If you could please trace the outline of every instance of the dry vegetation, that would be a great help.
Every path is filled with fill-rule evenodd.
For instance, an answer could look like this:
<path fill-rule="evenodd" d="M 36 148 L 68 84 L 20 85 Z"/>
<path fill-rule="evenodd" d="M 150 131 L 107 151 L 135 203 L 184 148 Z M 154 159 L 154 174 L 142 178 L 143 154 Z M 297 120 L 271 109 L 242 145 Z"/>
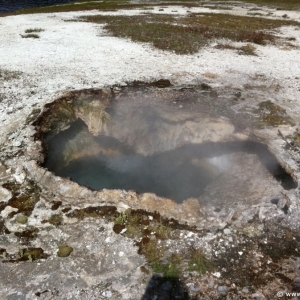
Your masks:
<path fill-rule="evenodd" d="M 19 78 L 19 76 L 23 73 L 15 71 L 11 71 L 4 69 L 0 68 L 0 82 L 2 82 L 15 79 Z"/>
<path fill-rule="evenodd" d="M 253 3 L 259 5 L 266 5 L 270 6 L 275 7 L 278 9 L 300 9 L 300 1 L 298 0 L 238 0 L 241 2 Z M 224 2 L 226 1 L 230 2 L 230 0 L 225 0 Z"/>
<path fill-rule="evenodd" d="M 35 33 L 44 31 L 44 29 L 40 28 L 28 28 L 30 29 L 26 29 L 25 32 L 25 33 L 30 34 L 31 33 Z"/>
<path fill-rule="evenodd" d="M 31 33 L 29 34 L 21 35 L 22 38 L 32 38 L 37 39 L 41 37 L 37 34 Z"/>
<path fill-rule="evenodd" d="M 274 20 L 244 16 L 229 16 L 225 14 L 194 14 L 189 16 L 177 17 L 169 15 L 159 15 L 149 14 L 137 16 L 87 16 L 82 20 L 98 23 L 105 23 L 104 29 L 105 29 L 116 37 L 129 38 L 134 41 L 152 43 L 154 47 L 159 49 L 173 51 L 178 54 L 191 54 L 197 52 L 202 47 L 206 45 L 215 39 L 225 38 L 234 41 L 247 43 L 249 45 L 240 48 L 241 54 L 255 55 L 254 47 L 249 46 L 251 43 L 263 45 L 267 43 L 274 43 L 276 36 L 270 31 L 284 25 L 294 25 L 299 26 L 298 22 L 286 20 Z"/>
<path fill-rule="evenodd" d="M 236 50 L 238 54 L 243 55 L 248 55 L 257 56 L 256 49 L 253 45 L 249 43 L 243 46 L 237 47 L 232 45 L 228 43 L 224 43 L 226 44 L 219 44 L 214 47 L 217 49 L 223 49 Z"/>

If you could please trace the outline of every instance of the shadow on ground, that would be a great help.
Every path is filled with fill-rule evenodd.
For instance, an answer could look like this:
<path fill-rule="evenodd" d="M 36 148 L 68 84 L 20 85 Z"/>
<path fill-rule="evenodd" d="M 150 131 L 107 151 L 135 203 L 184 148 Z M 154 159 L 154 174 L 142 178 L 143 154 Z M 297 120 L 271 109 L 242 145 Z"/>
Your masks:
<path fill-rule="evenodd" d="M 187 289 L 178 277 L 164 277 L 159 274 L 154 274 L 149 281 L 145 292 L 141 299 L 142 300 L 176 300 L 174 299 L 183 300 L 198 300 L 198 297 L 190 297 Z"/>

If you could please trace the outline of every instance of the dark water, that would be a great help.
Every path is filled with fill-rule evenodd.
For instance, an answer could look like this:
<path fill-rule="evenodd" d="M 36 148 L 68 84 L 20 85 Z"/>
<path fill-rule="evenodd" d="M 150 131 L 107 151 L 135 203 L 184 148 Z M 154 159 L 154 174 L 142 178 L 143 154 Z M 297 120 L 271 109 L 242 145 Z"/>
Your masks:
<path fill-rule="evenodd" d="M 69 0 L 0 0 L 0 13 L 5 13 L 14 11 L 20 9 L 25 8 L 29 8 L 43 6 L 48 6 L 53 5 L 66 3 L 70 2 L 74 2 L 74 0 L 73 1 Z"/>
<path fill-rule="evenodd" d="M 180 202 L 190 197 L 199 197 L 204 191 L 205 187 L 222 174 L 222 162 L 226 166 L 226 156 L 234 153 L 243 152 L 256 154 L 259 160 L 269 171 L 286 189 L 295 188 L 296 186 L 291 177 L 281 167 L 274 156 L 270 153 L 265 145 L 253 142 L 235 142 L 217 143 L 209 142 L 201 144 L 188 144 L 172 150 L 149 156 L 144 156 L 136 153 L 131 149 L 112 137 L 93 137 L 86 129 L 86 125 L 79 119 L 68 129 L 51 138 L 48 142 L 48 156 L 44 166 L 61 177 L 68 177 L 79 184 L 88 186 L 94 190 L 111 189 L 135 190 L 139 193 L 150 192 Z M 79 153 L 85 147 L 90 147 L 81 137 L 90 135 L 90 141 L 104 149 L 118 149 L 118 155 L 103 152 L 96 155 L 81 155 L 73 160 L 66 166 L 62 166 L 60 157 L 69 141 L 76 139 L 80 141 Z M 221 158 L 225 161 L 219 161 L 218 168 L 210 162 L 212 158 Z"/>

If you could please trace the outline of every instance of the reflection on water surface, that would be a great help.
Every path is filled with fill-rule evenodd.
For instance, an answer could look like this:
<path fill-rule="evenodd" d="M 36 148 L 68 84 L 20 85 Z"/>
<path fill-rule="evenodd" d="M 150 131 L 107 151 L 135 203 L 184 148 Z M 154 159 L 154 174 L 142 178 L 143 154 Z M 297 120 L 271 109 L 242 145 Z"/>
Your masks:
<path fill-rule="evenodd" d="M 0 13 L 9 12 L 24 8 L 29 8 L 43 6 L 47 6 L 61 4 L 70 2 L 74 2 L 70 0 L 0 0 Z"/>

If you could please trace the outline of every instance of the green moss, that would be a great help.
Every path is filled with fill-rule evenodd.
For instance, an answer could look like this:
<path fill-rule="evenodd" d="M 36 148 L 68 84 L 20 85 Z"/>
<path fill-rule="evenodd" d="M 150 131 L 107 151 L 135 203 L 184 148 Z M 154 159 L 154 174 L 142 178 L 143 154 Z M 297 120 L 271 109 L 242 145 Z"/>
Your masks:
<path fill-rule="evenodd" d="M 156 224 L 152 226 L 150 226 L 149 225 L 148 230 L 155 233 L 156 237 L 159 239 L 166 239 L 170 238 L 170 235 L 173 230 L 172 228 L 161 224 Z"/>
<path fill-rule="evenodd" d="M 14 233 L 18 238 L 23 239 L 28 241 L 33 239 L 36 238 L 37 235 L 39 231 L 39 229 L 37 228 L 32 227 L 20 232 L 16 232 Z"/>
<path fill-rule="evenodd" d="M 182 273 L 184 262 L 187 261 L 188 265 L 190 271 L 197 271 L 200 275 L 213 270 L 213 264 L 206 258 L 201 249 L 188 249 L 184 254 L 176 253 L 171 253 L 171 255 L 165 256 L 169 247 L 158 244 L 157 239 L 146 239 L 144 238 L 139 244 L 141 254 L 145 255 L 149 265 L 154 272 L 161 273 L 166 277 L 178 277 Z"/>
<path fill-rule="evenodd" d="M 118 214 L 115 206 L 99 206 L 95 207 L 90 207 L 82 209 L 77 209 L 67 214 L 67 217 L 69 217 L 81 219 L 88 217 L 98 218 L 99 217 L 104 217 L 109 220 L 115 219 Z"/>
<path fill-rule="evenodd" d="M 291 117 L 289 117 L 285 110 L 278 105 L 273 103 L 270 101 L 266 101 L 259 104 L 259 109 L 255 112 L 259 114 L 259 120 L 257 124 L 259 126 L 270 126 L 289 125 L 294 126 L 295 124 Z"/>
<path fill-rule="evenodd" d="M 29 260 L 31 261 L 47 257 L 44 253 L 43 249 L 41 248 L 30 248 L 23 250 L 23 259 L 25 260 Z"/>
<path fill-rule="evenodd" d="M 126 224 L 128 220 L 128 216 L 126 212 L 121 212 L 116 218 L 114 221 L 115 224 L 119 224 L 122 225 Z"/>
<path fill-rule="evenodd" d="M 12 218 L 15 214 L 21 213 L 25 216 L 30 216 L 37 202 L 39 201 L 40 197 L 40 190 L 35 183 L 31 182 L 26 182 L 22 185 L 12 182 L 8 183 L 3 184 L 3 187 L 11 191 L 13 195 L 13 197 L 8 201 L 6 205 L 8 205 L 12 207 L 16 208 L 19 210 L 17 212 L 13 212 L 8 216 Z"/>
<path fill-rule="evenodd" d="M 68 257 L 71 253 L 73 250 L 73 248 L 66 245 L 62 245 L 58 247 L 57 257 L 58 256 L 59 257 Z"/>
<path fill-rule="evenodd" d="M 300 134 L 296 133 L 293 137 L 293 140 L 298 143 L 300 143 Z"/>
<path fill-rule="evenodd" d="M 40 259 L 46 259 L 50 256 L 47 254 L 43 252 L 45 251 L 41 248 L 32 248 L 34 247 L 24 248 L 20 247 L 17 252 L 18 253 L 13 254 L 9 254 L 5 252 L 2 255 L 4 259 L 3 262 L 18 263 L 18 262 L 31 261 L 31 262 Z"/>
<path fill-rule="evenodd" d="M 134 240 L 139 249 L 138 253 L 145 256 L 149 266 L 154 272 L 161 273 L 166 277 L 178 277 L 182 272 L 184 263 L 188 260 L 190 266 L 196 267 L 199 273 L 203 273 L 210 270 L 211 265 L 200 250 L 195 251 L 198 255 L 191 253 L 189 249 L 186 254 L 170 253 L 166 251 L 170 250 L 163 240 L 180 238 L 175 232 L 179 229 L 184 229 L 193 230 L 186 225 L 181 225 L 175 220 L 162 218 L 159 213 L 152 213 L 142 210 L 137 210 L 129 209 L 120 213 L 117 212 L 115 207 L 92 207 L 79 210 L 75 210 L 67 215 L 69 217 L 76 217 L 81 219 L 87 217 L 95 217 L 104 216 L 114 223 L 113 229 L 115 233 L 125 236 Z"/>
<path fill-rule="evenodd" d="M 125 226 L 123 227 L 127 230 L 126 231 L 124 234 L 126 237 L 134 239 L 138 239 L 143 237 L 144 235 L 140 228 L 138 228 L 140 227 L 135 225 L 129 224 L 127 224 L 125 228 Z"/>
<path fill-rule="evenodd" d="M 8 262 L 13 263 L 17 263 L 27 261 L 33 261 L 41 259 L 46 259 L 50 256 L 47 254 L 43 252 L 45 251 L 41 248 L 35 248 L 31 247 L 25 248 L 20 247 L 16 253 L 12 254 L 7 253 L 5 249 L 0 249 L 0 255 L 2 255 L 4 263 Z"/>
<path fill-rule="evenodd" d="M 29 216 L 31 213 L 36 203 L 39 201 L 39 197 L 38 197 L 35 195 L 26 195 L 17 198 L 14 200 L 9 201 L 8 205 L 12 206 L 13 207 L 18 208 L 18 212 L 23 212 L 24 215 Z M 11 216 L 11 218 L 14 214 L 14 213 Z"/>
<path fill-rule="evenodd" d="M 213 264 L 206 258 L 201 249 L 193 249 L 189 254 L 188 266 L 190 271 L 196 271 L 200 274 L 203 274 L 209 271 L 212 271 L 213 269 Z"/>
<path fill-rule="evenodd" d="M 29 34 L 21 35 L 22 38 L 32 38 L 37 39 L 41 37 L 37 34 L 31 33 Z"/>
<path fill-rule="evenodd" d="M 26 29 L 25 32 L 26 33 L 28 33 L 41 32 L 45 30 L 41 28 L 28 28 L 30 29 Z"/>
<path fill-rule="evenodd" d="M 62 224 L 63 220 L 63 215 L 61 214 L 53 214 L 55 215 L 51 215 L 51 216 L 48 220 L 49 223 L 55 226 L 58 226 Z"/>
<path fill-rule="evenodd" d="M 165 277 L 169 277 L 173 278 L 175 277 L 179 277 L 182 271 L 181 268 L 181 258 L 176 254 L 172 254 L 171 257 L 167 258 L 166 262 L 162 262 L 161 260 L 155 260 L 150 262 L 150 265 L 153 271 L 157 273 L 162 273 Z"/>
<path fill-rule="evenodd" d="M 125 229 L 124 235 L 130 238 L 138 239 L 139 238 L 143 236 L 143 233 L 142 224 L 147 225 L 148 223 L 143 220 L 143 216 L 140 214 L 130 209 L 120 213 L 117 216 L 114 220 L 114 232 L 119 233 L 123 230 Z"/>

